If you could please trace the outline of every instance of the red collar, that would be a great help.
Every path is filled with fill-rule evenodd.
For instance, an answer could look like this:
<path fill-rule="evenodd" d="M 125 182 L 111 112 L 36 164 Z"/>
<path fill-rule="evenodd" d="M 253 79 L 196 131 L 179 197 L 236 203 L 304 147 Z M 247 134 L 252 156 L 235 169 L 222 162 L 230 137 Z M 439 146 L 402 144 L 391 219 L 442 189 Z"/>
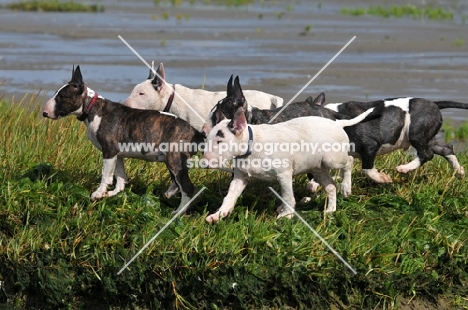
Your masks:
<path fill-rule="evenodd" d="M 96 91 L 95 93 L 87 107 L 85 108 L 83 112 L 78 118 L 79 121 L 84 121 L 87 117 L 89 114 L 91 110 L 95 104 L 98 98 L 98 94 Z"/>
<path fill-rule="evenodd" d="M 167 103 L 164 109 L 163 108 L 163 112 L 164 112 L 168 113 L 172 105 L 175 93 L 175 85 L 173 85 L 173 91 L 169 98 Z"/>

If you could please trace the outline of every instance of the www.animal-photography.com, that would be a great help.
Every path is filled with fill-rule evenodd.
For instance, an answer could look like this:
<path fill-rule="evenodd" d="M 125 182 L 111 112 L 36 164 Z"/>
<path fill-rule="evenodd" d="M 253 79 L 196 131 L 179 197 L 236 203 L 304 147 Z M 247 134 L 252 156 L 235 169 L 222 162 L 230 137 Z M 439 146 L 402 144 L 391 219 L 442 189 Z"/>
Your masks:
<path fill-rule="evenodd" d="M 376 1 L 147 0 L 127 1 L 103 0 L 0 0 L 0 122 L 3 134 L 0 145 L 0 309 L 468 309 L 468 186 L 466 181 L 468 122 L 468 5 L 462 1 Z"/>

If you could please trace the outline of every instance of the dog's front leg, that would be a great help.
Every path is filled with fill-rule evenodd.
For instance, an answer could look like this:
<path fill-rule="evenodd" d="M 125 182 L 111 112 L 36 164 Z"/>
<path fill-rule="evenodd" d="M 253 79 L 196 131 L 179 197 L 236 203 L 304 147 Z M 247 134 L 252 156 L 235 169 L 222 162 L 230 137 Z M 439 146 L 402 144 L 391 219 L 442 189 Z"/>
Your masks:
<path fill-rule="evenodd" d="M 92 201 L 97 200 L 107 196 L 107 186 L 111 184 L 112 184 L 114 172 L 117 160 L 117 156 L 115 156 L 111 158 L 104 158 L 103 160 L 102 177 L 100 185 L 96 191 L 92 193 L 91 198 Z"/>
<path fill-rule="evenodd" d="M 278 214 L 277 218 L 285 217 L 289 218 L 289 219 L 293 217 L 295 208 L 295 200 L 293 191 L 292 180 L 292 173 L 285 173 L 278 176 L 278 180 L 280 184 L 281 188 L 281 193 L 283 200 L 282 204 L 276 209 Z"/>
<path fill-rule="evenodd" d="M 230 184 L 228 192 L 226 196 L 223 200 L 223 202 L 221 206 L 217 212 L 208 216 L 206 219 L 206 222 L 211 223 L 215 223 L 230 214 L 234 208 L 236 202 L 238 198 L 245 188 L 247 184 L 248 180 L 248 176 L 242 173 L 235 169 L 233 179 Z"/>
<path fill-rule="evenodd" d="M 113 191 L 108 192 L 107 195 L 109 197 L 113 196 L 122 191 L 125 187 L 125 185 L 128 181 L 125 171 L 123 158 L 121 157 L 117 157 L 116 165 L 115 169 L 116 185 Z"/>
<path fill-rule="evenodd" d="M 377 183 L 391 183 L 392 181 L 391 177 L 383 172 L 379 172 L 374 166 L 375 158 L 379 147 L 376 143 L 366 147 L 365 152 L 360 153 L 363 171 L 366 176 L 372 180 Z"/>

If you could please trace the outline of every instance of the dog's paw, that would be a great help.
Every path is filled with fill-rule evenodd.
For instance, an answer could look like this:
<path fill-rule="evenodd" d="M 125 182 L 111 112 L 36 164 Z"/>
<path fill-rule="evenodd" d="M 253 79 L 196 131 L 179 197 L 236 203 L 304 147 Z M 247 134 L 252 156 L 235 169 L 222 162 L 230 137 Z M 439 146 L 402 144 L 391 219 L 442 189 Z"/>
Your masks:
<path fill-rule="evenodd" d="M 377 169 L 373 168 L 371 169 L 363 169 L 363 170 L 367 177 L 377 183 L 392 183 L 392 180 L 390 176 L 382 172 L 379 172 Z"/>
<path fill-rule="evenodd" d="M 227 214 L 220 211 L 215 212 L 217 213 L 212 214 L 207 217 L 206 217 L 205 221 L 210 224 L 219 222 L 221 219 L 227 216 Z"/>
<path fill-rule="evenodd" d="M 117 189 L 117 188 L 113 190 L 106 193 L 105 195 L 106 197 L 110 197 L 114 196 L 122 191 L 122 189 Z"/>
<path fill-rule="evenodd" d="M 284 212 L 282 212 L 277 215 L 277 219 L 283 218 L 292 219 L 294 217 L 294 213 L 288 212 L 282 211 Z"/>
<path fill-rule="evenodd" d="M 312 201 L 312 197 L 303 197 L 300 201 L 299 203 L 303 204 L 310 203 L 308 202 Z M 280 213 L 279 211 L 278 213 Z"/>
<path fill-rule="evenodd" d="M 291 219 L 294 215 L 294 209 L 288 206 L 280 205 L 276 210 L 277 214 L 278 212 L 277 219 L 284 217 Z"/>
<path fill-rule="evenodd" d="M 405 174 L 412 170 L 413 169 L 411 169 L 405 165 L 400 165 L 402 166 L 397 166 L 396 169 L 399 173 L 403 173 Z"/>
<path fill-rule="evenodd" d="M 341 193 L 343 197 L 348 197 L 350 196 L 352 191 L 351 190 L 351 186 L 350 184 L 342 183 L 341 186 Z"/>
<path fill-rule="evenodd" d="M 463 167 L 461 165 L 459 169 L 458 168 L 456 173 L 458 177 L 459 178 L 461 179 L 464 178 L 465 175 L 465 171 Z"/>
<path fill-rule="evenodd" d="M 393 181 L 391 177 L 387 174 L 382 172 L 379 172 L 380 176 L 379 181 L 376 182 L 381 183 L 392 183 Z"/>
<path fill-rule="evenodd" d="M 168 190 L 164 193 L 164 196 L 168 199 L 172 197 L 178 193 L 179 192 L 179 188 L 177 186 L 173 186 L 172 183 Z M 174 182 L 173 184 L 175 184 Z"/>
<path fill-rule="evenodd" d="M 313 180 L 310 180 L 307 184 L 306 188 L 312 193 L 314 193 L 319 189 L 317 188 L 321 185 Z"/>
<path fill-rule="evenodd" d="M 90 197 L 91 201 L 95 201 L 103 198 L 107 196 L 109 194 L 106 192 L 96 191 L 92 193 Z"/>

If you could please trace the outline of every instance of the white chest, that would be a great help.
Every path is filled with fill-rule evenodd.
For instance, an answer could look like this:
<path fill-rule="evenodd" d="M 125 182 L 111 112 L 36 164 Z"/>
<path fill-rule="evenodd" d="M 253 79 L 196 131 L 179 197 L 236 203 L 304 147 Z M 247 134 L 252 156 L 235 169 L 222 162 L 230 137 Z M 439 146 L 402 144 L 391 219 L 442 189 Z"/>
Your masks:
<path fill-rule="evenodd" d="M 100 126 L 101 121 L 101 117 L 96 115 L 91 122 L 85 121 L 87 128 L 87 133 L 88 139 L 92 142 L 94 146 L 101 150 L 102 150 L 102 148 L 97 138 L 97 132 Z"/>

